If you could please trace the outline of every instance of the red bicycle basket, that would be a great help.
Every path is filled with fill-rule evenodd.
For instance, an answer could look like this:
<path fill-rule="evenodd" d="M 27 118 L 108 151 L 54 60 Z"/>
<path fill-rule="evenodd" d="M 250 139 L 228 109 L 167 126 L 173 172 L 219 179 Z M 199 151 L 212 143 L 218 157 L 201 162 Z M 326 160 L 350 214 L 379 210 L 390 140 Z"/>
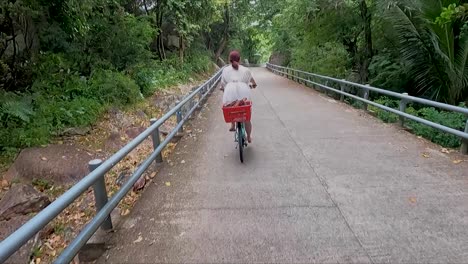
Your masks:
<path fill-rule="evenodd" d="M 222 107 L 223 111 L 224 117 L 226 123 L 239 122 L 243 122 L 250 121 L 251 119 L 251 109 L 252 105 L 250 101 L 247 105 L 232 107 Z"/>

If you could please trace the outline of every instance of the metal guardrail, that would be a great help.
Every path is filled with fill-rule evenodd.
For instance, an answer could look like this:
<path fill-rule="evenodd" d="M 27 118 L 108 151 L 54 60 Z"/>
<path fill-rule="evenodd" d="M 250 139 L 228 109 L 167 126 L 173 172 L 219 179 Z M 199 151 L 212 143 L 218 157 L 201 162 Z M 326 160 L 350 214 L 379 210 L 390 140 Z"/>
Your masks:
<path fill-rule="evenodd" d="M 311 84 L 324 90 L 333 92 L 341 95 L 339 100 L 344 101 L 345 96 L 355 99 L 364 103 L 363 108 L 367 111 L 367 106 L 371 105 L 400 116 L 399 124 L 403 127 L 406 119 L 412 120 L 437 129 L 447 133 L 452 134 L 461 138 L 462 142 L 461 152 L 468 155 L 468 118 L 465 126 L 465 131 L 460 131 L 422 118 L 406 113 L 406 108 L 408 103 L 413 102 L 442 109 L 449 111 L 456 112 L 464 114 L 468 117 L 468 108 L 464 108 L 437 102 L 421 98 L 398 93 L 366 85 L 359 84 L 348 81 L 311 73 L 299 70 L 267 63 L 267 68 L 273 72 L 291 79 L 295 81 Z M 395 97 L 400 99 L 399 110 L 388 107 L 369 100 L 370 91 L 389 96 Z M 348 93 L 345 89 L 349 87 L 353 87 L 362 91 L 362 97 Z M 340 89 L 329 87 L 330 83 L 338 84 Z M 320 81 L 325 82 L 325 84 L 318 82 Z"/>
<path fill-rule="evenodd" d="M 0 263 L 4 262 L 22 246 L 88 189 L 93 186 L 97 212 L 95 216 L 53 263 L 69 263 L 96 231 L 100 227 L 105 230 L 112 230 L 111 212 L 125 196 L 154 161 L 162 162 L 161 152 L 177 133 L 182 131 L 184 124 L 196 110 L 204 103 L 205 99 L 219 82 L 222 74 L 222 68 L 216 74 L 186 97 L 160 119 L 151 119 L 151 126 L 104 162 L 100 160 L 94 160 L 89 163 L 90 173 L 12 234 L 0 243 Z M 139 166 L 133 174 L 112 197 L 108 200 L 104 178 L 105 174 L 110 170 L 148 137 L 152 138 L 154 150 L 150 156 Z M 161 143 L 159 127 L 176 113 L 178 124 L 166 137 Z"/>

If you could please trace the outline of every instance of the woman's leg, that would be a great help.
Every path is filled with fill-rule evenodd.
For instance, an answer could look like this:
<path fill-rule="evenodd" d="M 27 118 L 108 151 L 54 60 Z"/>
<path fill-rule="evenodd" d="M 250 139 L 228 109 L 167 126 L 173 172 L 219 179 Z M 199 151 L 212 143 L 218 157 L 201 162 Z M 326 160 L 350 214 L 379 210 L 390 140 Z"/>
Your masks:
<path fill-rule="evenodd" d="M 252 129 L 252 125 L 251 121 L 247 121 L 246 123 L 245 121 L 245 127 L 247 135 L 247 139 L 248 143 L 251 143 L 252 141 L 251 135 Z"/>

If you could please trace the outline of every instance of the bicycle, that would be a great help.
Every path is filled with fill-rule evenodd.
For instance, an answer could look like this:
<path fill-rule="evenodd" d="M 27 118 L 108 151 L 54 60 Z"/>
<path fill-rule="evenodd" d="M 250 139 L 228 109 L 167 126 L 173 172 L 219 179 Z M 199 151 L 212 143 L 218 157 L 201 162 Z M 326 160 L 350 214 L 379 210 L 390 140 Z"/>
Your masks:
<path fill-rule="evenodd" d="M 236 123 L 236 129 L 234 138 L 236 143 L 236 146 L 239 150 L 239 154 L 241 163 L 245 162 L 244 161 L 244 148 L 248 146 L 246 138 L 245 122 L 250 121 L 251 117 L 251 111 L 252 103 L 248 101 L 245 105 L 237 106 L 225 106 L 222 108 L 226 124 L 227 123 Z"/>

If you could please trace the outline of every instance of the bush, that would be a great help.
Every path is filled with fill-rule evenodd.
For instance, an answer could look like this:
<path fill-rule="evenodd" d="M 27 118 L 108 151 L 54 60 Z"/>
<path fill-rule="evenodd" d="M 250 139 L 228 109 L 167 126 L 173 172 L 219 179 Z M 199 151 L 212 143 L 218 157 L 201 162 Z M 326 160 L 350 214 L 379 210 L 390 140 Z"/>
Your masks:
<path fill-rule="evenodd" d="M 377 117 L 386 123 L 393 123 L 397 122 L 399 118 L 398 115 L 391 113 L 380 108 L 378 108 L 374 106 L 369 106 L 369 109 L 376 113 Z M 379 99 L 375 100 L 376 103 L 395 109 L 399 109 L 399 101 L 385 97 L 380 97 Z"/>
<path fill-rule="evenodd" d="M 319 46 L 310 46 L 308 43 L 304 42 L 305 43 L 293 51 L 292 56 L 292 64 L 293 68 L 296 68 L 310 72 L 340 78 L 344 78 L 348 72 L 349 57 L 343 45 L 333 42 L 327 42 Z"/>
<path fill-rule="evenodd" d="M 92 75 L 88 83 L 87 90 L 85 94 L 85 98 L 93 98 L 104 104 L 108 104 L 123 105 L 137 102 L 142 96 L 139 88 L 135 81 L 121 73 L 108 70 L 96 70 Z"/>
<path fill-rule="evenodd" d="M 408 113 L 413 114 L 430 121 L 458 130 L 463 131 L 465 127 L 466 118 L 463 114 L 459 113 L 450 112 L 437 110 L 434 108 L 423 108 L 416 110 L 412 107 L 408 108 Z M 410 120 L 407 124 L 412 129 L 415 134 L 423 137 L 430 140 L 435 143 L 441 145 L 445 147 L 455 148 L 461 146 L 461 141 L 459 137 L 452 135 L 422 124 Z"/>
<path fill-rule="evenodd" d="M 424 107 L 417 109 L 413 106 L 409 106 L 406 111 L 409 114 L 458 130 L 463 131 L 465 127 L 466 118 L 463 114 L 459 113 L 438 110 L 431 107 Z M 445 147 L 455 148 L 460 146 L 461 142 L 459 137 L 449 134 L 420 123 L 409 120 L 406 123 L 409 128 L 411 128 L 414 134 L 421 136 L 435 143 Z M 373 106 L 369 106 L 369 109 L 375 112 L 378 118 L 387 123 L 394 123 L 398 121 L 399 117 L 396 115 L 381 109 Z M 399 109 L 399 101 L 384 97 L 382 97 L 374 101 L 380 104 L 396 109 Z"/>

